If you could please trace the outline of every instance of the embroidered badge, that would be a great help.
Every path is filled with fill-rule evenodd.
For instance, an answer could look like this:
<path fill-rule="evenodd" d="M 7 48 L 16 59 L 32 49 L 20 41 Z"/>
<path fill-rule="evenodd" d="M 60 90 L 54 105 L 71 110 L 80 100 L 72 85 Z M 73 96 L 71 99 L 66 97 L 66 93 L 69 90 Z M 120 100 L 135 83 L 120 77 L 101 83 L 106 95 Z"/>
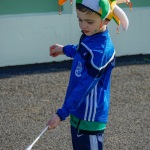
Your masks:
<path fill-rule="evenodd" d="M 82 76 L 81 75 L 82 70 L 82 66 L 81 62 L 78 62 L 78 64 L 75 71 L 75 75 L 78 77 Z"/>

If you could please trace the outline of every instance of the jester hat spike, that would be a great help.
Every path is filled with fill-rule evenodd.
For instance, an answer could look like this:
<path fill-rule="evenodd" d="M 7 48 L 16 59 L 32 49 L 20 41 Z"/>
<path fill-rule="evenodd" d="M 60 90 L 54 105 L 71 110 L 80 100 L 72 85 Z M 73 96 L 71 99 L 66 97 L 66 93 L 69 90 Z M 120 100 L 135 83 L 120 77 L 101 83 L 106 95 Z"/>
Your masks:
<path fill-rule="evenodd" d="M 61 6 L 68 0 L 58 0 L 58 5 Z M 71 5 L 72 4 L 72 0 L 70 0 Z"/>
<path fill-rule="evenodd" d="M 61 5 L 62 7 L 67 0 L 58 0 L 59 10 L 59 14 L 61 14 L 62 10 L 61 9 Z M 70 0 L 70 4 L 72 5 L 72 0 Z"/>
<path fill-rule="evenodd" d="M 109 1 L 111 7 L 111 11 L 108 16 L 107 19 L 111 20 L 112 19 L 115 21 L 118 26 L 117 31 L 121 23 L 122 27 L 122 28 L 125 32 L 128 28 L 129 24 L 129 22 L 128 18 L 125 13 L 117 4 L 125 3 L 129 5 L 131 11 L 132 9 L 132 2 L 131 4 L 130 0 L 109 0 Z M 119 34 L 119 31 L 118 32 Z"/>

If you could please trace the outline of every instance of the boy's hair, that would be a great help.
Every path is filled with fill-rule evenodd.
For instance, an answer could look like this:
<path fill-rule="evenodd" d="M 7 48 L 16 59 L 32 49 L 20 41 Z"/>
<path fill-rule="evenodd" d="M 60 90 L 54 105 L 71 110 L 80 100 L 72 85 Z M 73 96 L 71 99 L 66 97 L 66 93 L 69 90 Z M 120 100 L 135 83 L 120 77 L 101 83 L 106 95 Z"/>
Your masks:
<path fill-rule="evenodd" d="M 80 3 L 76 3 L 76 9 L 77 9 L 82 12 L 85 13 L 86 12 L 88 14 L 93 14 L 91 13 L 96 12 L 91 9 L 85 6 Z M 101 14 L 96 13 L 99 15 Z"/>

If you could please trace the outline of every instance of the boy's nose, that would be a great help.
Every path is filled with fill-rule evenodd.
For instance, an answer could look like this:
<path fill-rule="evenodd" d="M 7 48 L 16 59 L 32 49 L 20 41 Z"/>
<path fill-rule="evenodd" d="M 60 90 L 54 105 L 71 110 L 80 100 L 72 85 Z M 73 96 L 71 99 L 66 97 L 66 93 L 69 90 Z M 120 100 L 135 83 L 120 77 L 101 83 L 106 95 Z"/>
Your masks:
<path fill-rule="evenodd" d="M 81 24 L 81 28 L 84 29 L 88 28 L 87 27 L 87 26 L 86 22 L 82 22 Z"/>

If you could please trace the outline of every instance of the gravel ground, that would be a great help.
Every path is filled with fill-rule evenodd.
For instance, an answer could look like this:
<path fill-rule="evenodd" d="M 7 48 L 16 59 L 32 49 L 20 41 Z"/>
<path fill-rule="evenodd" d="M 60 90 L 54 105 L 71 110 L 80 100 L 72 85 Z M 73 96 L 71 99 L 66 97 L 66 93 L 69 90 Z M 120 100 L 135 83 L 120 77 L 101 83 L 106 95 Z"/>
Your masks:
<path fill-rule="evenodd" d="M 46 124 L 50 117 L 55 113 L 56 109 L 60 107 L 63 102 L 63 100 L 67 86 L 70 70 L 62 68 L 62 69 L 51 68 L 45 72 L 29 73 L 8 75 L 8 73 L 0 77 L 0 146 L 0 150 L 25 150 L 25 148 L 33 142 L 33 141 L 45 127 Z M 150 150 L 150 62 L 145 64 L 119 65 L 113 70 L 112 79 L 111 101 L 111 105 L 109 121 L 105 134 L 105 150 Z M 69 117 L 66 121 L 62 122 L 56 129 L 46 132 L 34 146 L 32 150 L 71 150 L 71 147 Z"/>

